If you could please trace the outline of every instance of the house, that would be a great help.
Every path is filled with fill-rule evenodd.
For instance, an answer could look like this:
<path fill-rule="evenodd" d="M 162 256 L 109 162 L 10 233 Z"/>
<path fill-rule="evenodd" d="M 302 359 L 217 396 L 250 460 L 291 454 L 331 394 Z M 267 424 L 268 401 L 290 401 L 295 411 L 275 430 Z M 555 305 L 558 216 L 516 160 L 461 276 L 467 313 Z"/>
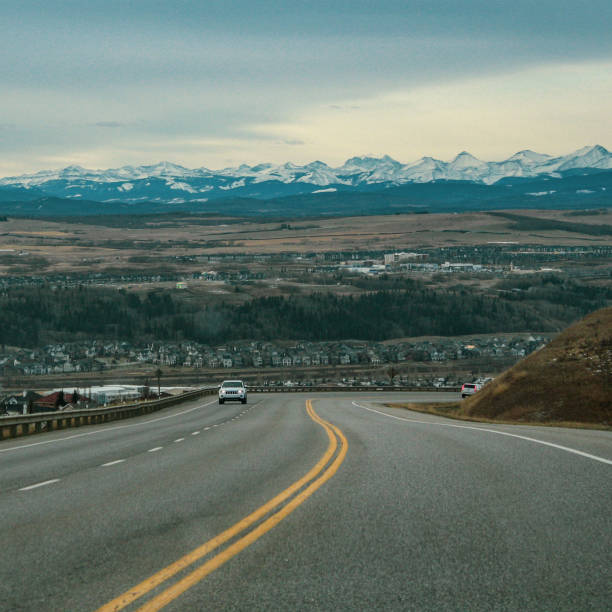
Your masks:
<path fill-rule="evenodd" d="M 9 395 L 1 399 L 0 400 L 0 414 L 22 414 L 25 408 L 28 412 L 32 412 L 33 403 L 41 397 L 40 395 L 32 391 L 25 391 L 21 394 Z"/>
<path fill-rule="evenodd" d="M 369 351 L 367 355 L 368 359 L 371 364 L 378 365 L 382 362 L 379 356 L 375 353 L 371 351 Z"/>
<path fill-rule="evenodd" d="M 39 397 L 33 401 L 32 408 L 32 412 L 46 412 L 57 411 L 67 404 L 76 404 L 79 398 L 74 396 L 74 394 L 61 391 L 57 391 L 45 396 Z"/>
<path fill-rule="evenodd" d="M 27 375 L 42 375 L 48 373 L 50 368 L 43 363 L 36 362 L 22 368 L 23 373 Z"/>

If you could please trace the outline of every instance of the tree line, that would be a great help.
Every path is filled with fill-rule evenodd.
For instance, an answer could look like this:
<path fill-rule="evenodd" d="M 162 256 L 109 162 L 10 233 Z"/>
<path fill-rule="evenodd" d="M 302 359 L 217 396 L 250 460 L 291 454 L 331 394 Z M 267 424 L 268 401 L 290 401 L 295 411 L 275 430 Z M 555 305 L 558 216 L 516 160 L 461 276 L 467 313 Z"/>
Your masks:
<path fill-rule="evenodd" d="M 612 303 L 612 289 L 552 279 L 502 281 L 493 292 L 486 293 L 460 287 L 449 289 L 432 289 L 419 282 L 405 283 L 401 287 L 365 292 L 356 296 L 339 296 L 332 293 L 318 293 L 256 298 L 239 305 L 226 303 L 209 305 L 166 291 L 155 290 L 144 294 L 93 287 L 78 287 L 53 290 L 49 287 L 28 287 L 13 289 L 0 294 L 0 345 L 34 347 L 56 342 L 71 342 L 93 340 L 124 340 L 139 344 L 156 341 L 191 341 L 214 344 L 243 340 L 334 340 L 351 339 L 374 340 L 431 335 L 448 336 L 468 334 L 559 330 L 587 313 Z"/>

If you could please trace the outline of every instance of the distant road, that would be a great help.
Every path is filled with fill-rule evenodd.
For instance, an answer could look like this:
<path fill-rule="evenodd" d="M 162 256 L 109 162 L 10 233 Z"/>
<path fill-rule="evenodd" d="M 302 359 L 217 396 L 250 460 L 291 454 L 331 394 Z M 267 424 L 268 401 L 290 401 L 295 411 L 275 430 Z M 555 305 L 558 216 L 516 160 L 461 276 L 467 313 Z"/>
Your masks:
<path fill-rule="evenodd" d="M 0 610 L 342 610 L 609 610 L 612 604 L 612 432 L 466 423 L 385 407 L 384 401 L 455 400 L 459 394 L 329 394 L 250 395 L 248 404 L 219 404 L 208 398 L 130 420 L 5 441 L 0 446 Z"/>

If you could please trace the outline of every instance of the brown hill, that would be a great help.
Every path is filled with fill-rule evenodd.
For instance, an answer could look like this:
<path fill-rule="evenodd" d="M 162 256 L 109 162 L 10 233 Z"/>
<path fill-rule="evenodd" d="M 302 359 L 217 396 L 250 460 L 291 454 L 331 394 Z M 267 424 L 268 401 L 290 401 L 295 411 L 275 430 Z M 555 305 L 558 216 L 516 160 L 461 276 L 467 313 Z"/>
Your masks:
<path fill-rule="evenodd" d="M 541 350 L 533 353 L 513 366 L 475 395 L 461 403 L 459 414 L 468 417 L 529 422 L 574 422 L 612 425 L 612 306 L 594 312 L 567 329 Z"/>

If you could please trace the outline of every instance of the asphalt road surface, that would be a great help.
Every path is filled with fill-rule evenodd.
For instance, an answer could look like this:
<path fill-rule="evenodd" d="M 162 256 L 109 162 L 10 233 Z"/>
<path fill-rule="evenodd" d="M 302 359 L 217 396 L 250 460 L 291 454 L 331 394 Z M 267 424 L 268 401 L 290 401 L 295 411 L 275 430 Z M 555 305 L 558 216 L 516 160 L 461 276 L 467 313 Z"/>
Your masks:
<path fill-rule="evenodd" d="M 53 432 L 0 443 L 0 611 L 212 610 L 611 610 L 612 602 L 612 432 L 466 423 L 385 407 L 384 401 L 431 399 L 427 394 L 297 394 L 250 395 L 248 404 L 218 404 L 209 397 L 132 420 Z"/>

